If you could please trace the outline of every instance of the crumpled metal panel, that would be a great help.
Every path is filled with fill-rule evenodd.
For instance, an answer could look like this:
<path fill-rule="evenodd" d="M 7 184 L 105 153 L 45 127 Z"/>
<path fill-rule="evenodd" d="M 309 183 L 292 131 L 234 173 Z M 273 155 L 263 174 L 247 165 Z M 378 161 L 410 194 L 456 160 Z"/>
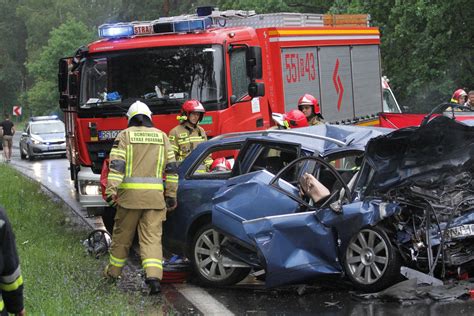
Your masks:
<path fill-rule="evenodd" d="M 443 116 L 435 118 L 426 125 L 419 128 L 411 127 L 398 130 L 384 136 L 380 136 L 369 141 L 365 157 L 375 171 L 371 186 L 372 190 L 380 192 L 410 184 L 414 184 L 426 187 L 437 184 L 437 180 L 442 173 L 458 173 L 462 171 L 472 171 L 474 163 L 474 127 L 463 124 Z"/>
<path fill-rule="evenodd" d="M 248 236 L 245 232 L 242 225 L 242 221 L 269 216 L 283 214 L 290 214 L 296 212 L 299 208 L 299 204 L 294 200 L 276 190 L 267 184 L 274 177 L 268 171 L 263 170 L 242 176 L 242 178 L 248 181 L 231 186 L 230 188 L 224 187 L 214 196 L 213 201 L 212 222 L 214 226 L 232 236 L 240 241 L 253 246 L 255 243 Z"/>
<path fill-rule="evenodd" d="M 222 192 L 214 198 L 213 219 L 213 225 L 227 234 L 252 246 L 264 259 L 263 265 L 266 269 L 266 286 L 271 287 L 308 280 L 322 275 L 343 273 L 339 254 L 344 252 L 351 237 L 359 231 L 362 227 L 375 225 L 383 219 L 391 216 L 400 210 L 397 203 L 385 203 L 378 200 L 374 200 L 367 202 L 357 202 L 343 206 L 343 213 L 336 213 L 329 208 L 310 212 L 298 213 L 298 203 L 271 187 L 255 180 L 240 184 Z"/>
<path fill-rule="evenodd" d="M 251 239 L 255 241 L 261 255 L 265 258 L 266 276 L 266 286 L 271 287 L 302 281 L 306 281 L 319 275 L 332 274 L 339 274 L 342 270 L 337 254 L 336 238 L 330 228 L 322 225 L 316 217 L 314 212 L 301 213 L 263 218 L 243 222 L 245 231 Z"/>
<path fill-rule="evenodd" d="M 366 226 L 374 226 L 383 219 L 392 216 L 402 210 L 397 203 L 391 203 L 383 202 L 380 200 L 368 200 L 370 201 L 359 202 L 343 205 L 343 209 L 342 213 L 336 213 L 329 209 L 325 209 L 318 212 L 317 215 L 320 221 L 325 225 L 335 229 L 341 242 L 341 251 L 345 251 L 347 244 L 352 236 Z"/>

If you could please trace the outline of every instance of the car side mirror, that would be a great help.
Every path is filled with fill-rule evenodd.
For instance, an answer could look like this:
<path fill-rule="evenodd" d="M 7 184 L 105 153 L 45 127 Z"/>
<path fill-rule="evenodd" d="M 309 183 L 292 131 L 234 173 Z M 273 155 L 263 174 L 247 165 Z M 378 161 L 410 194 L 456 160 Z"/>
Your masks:
<path fill-rule="evenodd" d="M 25 132 L 22 132 L 21 136 L 27 136 L 29 135 Z"/>

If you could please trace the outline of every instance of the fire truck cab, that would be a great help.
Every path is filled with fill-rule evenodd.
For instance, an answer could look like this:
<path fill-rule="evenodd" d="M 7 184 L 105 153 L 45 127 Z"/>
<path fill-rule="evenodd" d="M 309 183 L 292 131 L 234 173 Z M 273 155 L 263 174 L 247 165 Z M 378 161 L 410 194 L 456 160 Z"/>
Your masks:
<path fill-rule="evenodd" d="M 60 106 L 65 114 L 67 145 L 72 179 L 75 183 L 81 205 L 87 208 L 100 208 L 106 205 L 99 192 L 99 178 L 103 161 L 107 156 L 118 132 L 127 127 L 126 111 L 136 99 L 144 102 L 152 109 L 154 125 L 166 132 L 178 124 L 176 118 L 184 101 L 192 98 L 200 100 L 206 109 L 201 125 L 210 137 L 230 132 L 266 129 L 272 124 L 271 113 L 282 113 L 296 107 L 298 98 L 305 93 L 313 94 L 319 101 L 325 121 L 342 124 L 377 124 L 377 113 L 383 111 L 379 46 L 380 40 L 379 29 L 368 26 L 368 15 L 331 15 L 290 13 L 256 14 L 252 11 L 219 11 L 209 7 L 197 9 L 197 14 L 163 18 L 152 21 L 109 24 L 99 26 L 99 40 L 80 48 L 74 56 L 59 60 L 59 77 Z"/>

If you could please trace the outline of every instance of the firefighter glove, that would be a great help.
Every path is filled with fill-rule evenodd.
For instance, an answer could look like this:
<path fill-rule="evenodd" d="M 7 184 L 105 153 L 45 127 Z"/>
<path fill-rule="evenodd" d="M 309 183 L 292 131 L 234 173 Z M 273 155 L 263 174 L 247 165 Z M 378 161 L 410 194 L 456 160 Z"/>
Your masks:
<path fill-rule="evenodd" d="M 177 206 L 177 202 L 176 198 L 172 197 L 165 197 L 165 201 L 168 211 L 173 211 Z"/>
<path fill-rule="evenodd" d="M 109 195 L 108 197 L 107 195 L 106 202 L 110 205 L 108 206 L 115 207 L 117 206 L 117 196 L 115 195 Z"/>

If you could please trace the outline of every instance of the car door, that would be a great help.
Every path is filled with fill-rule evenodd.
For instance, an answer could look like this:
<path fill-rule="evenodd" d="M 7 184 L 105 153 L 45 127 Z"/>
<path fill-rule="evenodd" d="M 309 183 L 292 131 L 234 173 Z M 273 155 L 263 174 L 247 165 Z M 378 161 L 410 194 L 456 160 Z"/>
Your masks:
<path fill-rule="evenodd" d="M 340 191 L 344 188 L 344 199 L 351 199 L 349 190 L 337 171 L 332 165 L 317 157 L 304 157 L 296 160 L 281 171 L 270 181 L 268 186 L 281 194 L 274 197 L 282 201 L 291 198 L 300 205 L 299 212 L 289 213 L 244 220 L 242 223 L 243 229 L 247 235 L 254 243 L 259 253 L 264 259 L 263 265 L 266 270 L 266 286 L 275 286 L 307 280 L 321 275 L 341 273 L 342 268 L 339 262 L 337 248 L 337 238 L 332 228 L 325 225 L 320 220 L 318 215 L 321 210 L 326 210 L 340 199 Z M 299 174 L 310 173 L 316 176 L 322 169 L 329 170 L 340 184 L 342 188 L 330 193 L 328 198 L 317 205 L 303 198 L 295 187 L 288 184 L 284 177 L 287 172 L 296 173 L 292 169 L 298 170 Z"/>
<path fill-rule="evenodd" d="M 186 242 L 186 237 L 188 229 L 197 218 L 205 214 L 210 214 L 211 210 L 212 198 L 216 191 L 224 185 L 227 180 L 231 175 L 231 171 L 217 173 L 205 172 L 201 173 L 201 168 L 199 168 L 210 155 L 212 158 L 225 157 L 229 160 L 234 160 L 242 145 L 243 141 L 236 141 L 236 142 L 212 145 L 204 150 L 200 150 L 202 146 L 198 146 L 183 162 L 179 167 L 179 185 L 177 197 L 178 203 L 177 209 L 170 213 L 164 225 L 165 232 L 164 237 L 165 248 L 177 250 L 181 249 Z"/>

